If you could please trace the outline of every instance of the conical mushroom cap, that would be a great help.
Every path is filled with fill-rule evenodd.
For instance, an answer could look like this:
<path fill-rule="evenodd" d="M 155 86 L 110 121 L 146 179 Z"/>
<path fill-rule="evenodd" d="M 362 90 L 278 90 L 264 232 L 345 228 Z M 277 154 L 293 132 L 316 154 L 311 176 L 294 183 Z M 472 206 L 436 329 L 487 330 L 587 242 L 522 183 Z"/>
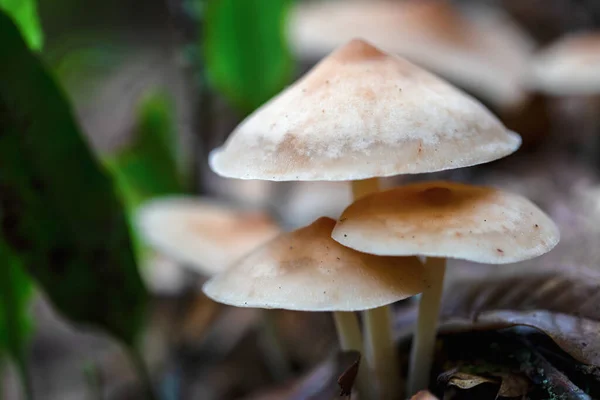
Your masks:
<path fill-rule="evenodd" d="M 591 32 L 593 33 L 575 34 L 569 35 L 561 39 L 538 54 L 532 64 L 530 86 L 548 94 L 561 96 L 574 95 L 591 95 L 600 93 L 600 32 Z"/>
<path fill-rule="evenodd" d="M 363 197 L 348 207 L 343 213 L 331 236 L 343 245 L 372 254 L 405 256 L 414 255 L 463 259 L 481 263 L 500 264 L 516 262 L 536 257 L 550 251 L 559 242 L 559 232 L 552 220 L 530 201 L 520 196 L 485 187 L 446 182 L 426 182 L 401 187 Z"/>
<path fill-rule="evenodd" d="M 212 169 L 220 175 L 244 179 L 283 180 L 354 180 L 403 174 L 429 172 L 462 167 L 488 162 L 505 156 L 515 151 L 521 143 L 520 136 L 510 132 L 480 103 L 442 80 L 403 59 L 384 53 L 362 40 L 353 40 L 330 55 L 304 77 L 264 105 L 239 125 L 222 147 L 212 152 L 210 162 Z"/>
<path fill-rule="evenodd" d="M 336 222 L 332 219 L 323 217 L 308 226 L 289 233 L 284 233 L 237 262 L 225 271 L 206 282 L 203 288 L 206 295 L 218 302 L 241 307 L 272 308 L 306 311 L 354 311 L 379 307 L 420 293 L 426 285 L 422 266 L 416 257 L 379 257 L 358 252 L 340 245 L 331 238 L 331 232 Z"/>
<path fill-rule="evenodd" d="M 142 237 L 150 246 L 170 257 L 195 269 L 202 274 L 212 275 L 223 270 L 233 261 L 276 236 L 279 232 L 278 227 L 270 217 L 261 212 L 240 211 L 214 202 L 191 197 L 181 197 L 163 198 L 149 201 L 137 211 L 136 222 Z"/>

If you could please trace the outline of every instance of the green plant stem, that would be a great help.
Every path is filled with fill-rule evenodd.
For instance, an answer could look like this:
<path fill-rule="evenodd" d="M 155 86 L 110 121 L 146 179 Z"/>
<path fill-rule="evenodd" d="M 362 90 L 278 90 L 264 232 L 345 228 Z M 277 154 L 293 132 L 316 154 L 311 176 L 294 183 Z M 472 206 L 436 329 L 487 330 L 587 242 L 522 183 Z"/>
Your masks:
<path fill-rule="evenodd" d="M 354 312 L 334 312 L 333 315 L 337 333 L 341 349 L 346 351 L 350 350 L 354 350 L 359 352 L 363 355 L 362 337 L 357 316 Z M 369 374 L 369 365 L 365 362 L 360 362 L 356 381 L 357 391 L 359 392 L 361 400 L 374 400 L 377 398 L 373 392 L 373 387 L 370 383 Z"/>
<path fill-rule="evenodd" d="M 147 400 L 158 400 L 158 398 L 155 393 L 155 392 L 150 375 L 143 359 L 137 348 L 133 347 L 126 346 L 126 350 L 139 379 Z"/>
<path fill-rule="evenodd" d="M 428 388 L 430 375 L 433 359 L 443 287 L 446 265 L 446 258 L 427 258 L 425 265 L 427 275 L 430 286 L 422 293 L 419 305 L 419 310 L 417 323 L 412 346 L 410 362 L 408 391 L 407 395 L 410 397 L 417 392 Z"/>

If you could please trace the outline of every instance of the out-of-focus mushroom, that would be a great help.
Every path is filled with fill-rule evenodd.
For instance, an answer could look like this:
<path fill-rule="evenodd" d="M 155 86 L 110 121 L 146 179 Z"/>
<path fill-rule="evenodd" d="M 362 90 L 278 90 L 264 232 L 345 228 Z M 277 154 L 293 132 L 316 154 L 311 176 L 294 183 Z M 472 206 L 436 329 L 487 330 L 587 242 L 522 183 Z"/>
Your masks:
<path fill-rule="evenodd" d="M 160 295 L 174 295 L 181 292 L 185 285 L 186 278 L 185 271 L 181 269 L 177 262 L 170 258 L 156 251 L 150 251 L 143 255 L 140 271 L 146 283 L 153 293 Z"/>
<path fill-rule="evenodd" d="M 137 211 L 136 222 L 143 240 L 157 250 L 188 267 L 205 276 L 211 276 L 224 270 L 237 259 L 276 236 L 280 231 L 277 225 L 267 214 L 257 211 L 245 211 L 211 200 L 182 196 L 174 196 L 154 199 L 142 205 Z M 263 343 L 263 349 L 268 366 L 275 377 L 281 379 L 287 378 L 289 367 L 282 346 L 276 332 L 275 322 L 271 314 L 263 312 L 260 338 Z"/>
<path fill-rule="evenodd" d="M 532 62 L 528 84 L 532 88 L 553 96 L 571 96 L 594 95 L 600 94 L 600 32 L 589 32 L 568 35 L 539 52 Z"/>
<path fill-rule="evenodd" d="M 554 124 L 557 128 L 554 144 L 562 148 L 571 147 L 581 156 L 587 157 L 588 161 L 597 162 L 597 152 L 600 145 L 600 31 L 570 34 L 560 39 L 539 52 L 535 57 L 532 62 L 529 74 L 525 82 L 530 88 L 550 96 L 554 99 L 550 106 L 556 108 Z"/>
<path fill-rule="evenodd" d="M 419 293 L 426 287 L 422 264 L 414 257 L 380 257 L 361 253 L 339 244 L 330 237 L 336 223 L 333 219 L 322 217 L 308 226 L 289 233 L 285 233 L 258 249 L 206 283 L 203 288 L 204 292 L 215 301 L 239 307 L 272 308 L 306 311 L 333 311 L 342 349 L 362 351 L 362 342 L 357 318 L 353 312 L 380 307 Z M 364 366 L 359 369 L 358 382 L 361 398 L 373 398 L 372 385 L 368 380 Z"/>
<path fill-rule="evenodd" d="M 410 0 L 406 1 L 384 0 L 373 1 L 357 0 L 299 3 L 292 13 L 289 25 L 289 35 L 292 47 L 301 58 L 316 61 L 354 37 L 362 37 L 388 52 L 400 55 L 442 76 L 501 110 L 512 109 L 522 104 L 526 96 L 521 84 L 523 74 L 526 70 L 530 55 L 534 48 L 534 41 L 505 14 L 495 8 L 478 6 L 466 8 L 466 13 L 444 0 Z"/>
<path fill-rule="evenodd" d="M 143 239 L 151 246 L 174 259 L 194 269 L 202 275 L 212 275 L 222 271 L 238 258 L 271 239 L 279 233 L 279 228 L 269 216 L 259 211 L 242 211 L 211 200 L 180 196 L 154 199 L 141 206 L 137 213 L 137 225 Z"/>
<path fill-rule="evenodd" d="M 333 231 L 332 237 L 341 244 L 366 253 L 389 256 L 427 256 L 426 268 L 431 286 L 423 293 L 420 304 L 419 317 L 411 357 L 411 369 L 409 385 L 409 395 L 427 387 L 432 360 L 447 257 L 489 264 L 503 264 L 521 261 L 539 256 L 551 250 L 559 241 L 559 231 L 553 221 L 532 203 L 523 197 L 486 187 L 438 181 L 413 184 L 369 195 L 358 200 L 345 210 Z"/>

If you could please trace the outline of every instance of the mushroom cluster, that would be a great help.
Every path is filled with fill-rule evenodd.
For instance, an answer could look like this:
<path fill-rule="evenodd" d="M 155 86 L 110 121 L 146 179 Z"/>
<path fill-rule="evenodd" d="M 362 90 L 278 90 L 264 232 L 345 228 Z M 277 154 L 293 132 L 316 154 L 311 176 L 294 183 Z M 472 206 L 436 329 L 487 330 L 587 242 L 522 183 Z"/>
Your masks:
<path fill-rule="evenodd" d="M 378 177 L 431 172 L 485 163 L 512 154 L 521 144 L 520 136 L 507 130 L 493 114 L 477 101 L 436 76 L 399 57 L 390 55 L 362 40 L 354 39 L 332 52 L 303 77 L 242 121 L 222 147 L 211 152 L 210 166 L 218 174 L 229 178 L 281 181 L 349 181 L 356 201 L 346 209 L 338 222 L 323 217 L 308 226 L 281 235 L 236 262 L 203 285 L 205 293 L 214 300 L 235 306 L 333 312 L 342 348 L 364 352 L 367 366 L 360 366 L 356 385 L 362 399 L 391 399 L 401 397 L 398 385 L 400 380 L 390 324 L 389 304 L 423 292 L 410 372 L 410 394 L 428 385 L 446 257 L 489 263 L 508 263 L 535 257 L 551 249 L 558 240 L 558 230 L 549 218 L 526 199 L 489 188 L 442 182 L 416 184 L 379 192 Z M 363 311 L 364 344 L 356 315 L 352 311 Z M 418 257 L 428 257 L 423 266 Z"/>

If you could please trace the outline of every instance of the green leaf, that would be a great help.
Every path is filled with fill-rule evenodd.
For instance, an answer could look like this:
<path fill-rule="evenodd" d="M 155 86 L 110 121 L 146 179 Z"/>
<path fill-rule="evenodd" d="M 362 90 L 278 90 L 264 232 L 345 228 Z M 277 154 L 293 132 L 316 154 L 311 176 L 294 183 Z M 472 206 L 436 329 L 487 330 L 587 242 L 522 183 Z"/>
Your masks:
<path fill-rule="evenodd" d="M 147 294 L 136 266 L 125 215 L 111 182 L 93 156 L 75 122 L 70 107 L 61 91 L 35 55 L 30 52 L 20 36 L 17 28 L 6 15 L 0 11 L 0 138 L 0 240 L 7 244 L 45 291 L 55 306 L 70 319 L 79 323 L 90 324 L 103 328 L 131 346 L 143 319 Z"/>
<path fill-rule="evenodd" d="M 113 175 L 127 207 L 131 211 L 143 202 L 154 197 L 183 192 L 182 180 L 179 174 L 176 157 L 177 151 L 177 139 L 173 121 L 172 104 L 166 94 L 159 92 L 151 92 L 141 101 L 134 141 L 127 148 L 115 155 L 105 159 L 105 164 Z"/>
<path fill-rule="evenodd" d="M 0 0 L 0 9 L 3 9 L 8 15 L 12 17 L 20 29 L 22 34 L 25 38 L 30 48 L 34 50 L 41 50 L 43 43 L 43 35 L 37 12 L 37 5 L 36 0 Z"/>
<path fill-rule="evenodd" d="M 286 18 L 291 4 L 291 0 L 208 0 L 204 17 L 204 39 L 203 46 L 207 75 L 212 84 L 236 106 L 244 113 L 249 113 L 283 89 L 291 78 L 293 64 L 287 44 L 285 33 Z"/>
<path fill-rule="evenodd" d="M 0 352 L 6 351 L 18 367 L 25 390 L 30 399 L 30 385 L 26 370 L 27 363 L 26 348 L 32 325 L 28 308 L 33 294 L 33 285 L 31 280 L 24 270 L 20 259 L 0 240 Z"/>

